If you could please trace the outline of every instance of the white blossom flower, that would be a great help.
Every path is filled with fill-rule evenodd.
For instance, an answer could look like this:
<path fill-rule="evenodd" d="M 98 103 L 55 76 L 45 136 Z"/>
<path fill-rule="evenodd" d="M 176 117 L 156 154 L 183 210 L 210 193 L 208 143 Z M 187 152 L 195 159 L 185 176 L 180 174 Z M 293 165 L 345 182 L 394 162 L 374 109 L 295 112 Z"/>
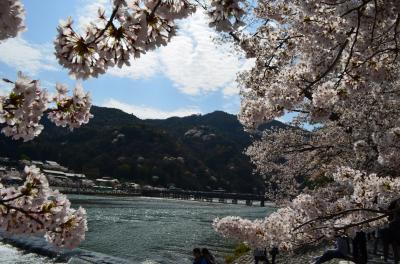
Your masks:
<path fill-rule="evenodd" d="M 25 30 L 24 21 L 25 13 L 23 5 L 20 0 L 2 0 L 0 3 L 0 41 L 9 38 L 16 37 L 21 31 Z"/>

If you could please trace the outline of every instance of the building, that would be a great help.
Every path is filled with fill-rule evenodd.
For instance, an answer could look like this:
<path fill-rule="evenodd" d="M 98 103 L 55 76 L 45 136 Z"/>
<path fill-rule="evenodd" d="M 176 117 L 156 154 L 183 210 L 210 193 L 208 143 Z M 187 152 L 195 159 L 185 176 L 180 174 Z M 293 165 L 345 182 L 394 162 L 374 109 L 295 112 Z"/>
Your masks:
<path fill-rule="evenodd" d="M 81 182 L 87 178 L 84 174 L 72 173 L 56 170 L 43 169 L 42 171 L 46 176 L 50 184 L 50 185 L 57 186 L 68 186 L 72 187 L 75 186 L 79 186 L 83 183 Z"/>
<path fill-rule="evenodd" d="M 42 166 L 43 169 L 49 170 L 53 170 L 65 172 L 68 172 L 68 168 L 65 167 L 54 161 L 45 161 L 43 165 Z"/>
<path fill-rule="evenodd" d="M 108 177 L 103 177 L 95 180 L 96 185 L 99 186 L 106 187 L 110 187 L 115 188 L 119 186 L 120 184 L 118 179 L 116 179 Z"/>
<path fill-rule="evenodd" d="M 31 163 L 31 165 L 34 165 L 38 167 L 42 168 L 44 164 L 42 161 L 38 161 L 32 160 Z"/>

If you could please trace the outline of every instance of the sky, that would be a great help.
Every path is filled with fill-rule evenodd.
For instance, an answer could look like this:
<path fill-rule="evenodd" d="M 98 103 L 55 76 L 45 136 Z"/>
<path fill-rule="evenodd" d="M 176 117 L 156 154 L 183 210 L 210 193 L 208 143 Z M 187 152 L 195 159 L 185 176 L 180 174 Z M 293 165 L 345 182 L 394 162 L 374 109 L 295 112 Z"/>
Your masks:
<path fill-rule="evenodd" d="M 200 10 L 188 19 L 179 21 L 179 27 L 177 35 L 171 41 L 168 46 L 160 48 L 132 61 L 130 67 L 114 68 L 100 77 L 83 81 L 83 87 L 91 93 L 94 105 L 118 108 L 128 113 L 132 113 L 140 118 L 165 118 L 173 116 L 185 116 L 193 114 L 205 114 L 217 110 L 221 110 L 234 114 L 238 113 L 240 106 L 239 90 L 235 82 L 236 75 L 239 71 L 250 68 L 253 62 L 239 57 L 231 50 L 230 45 L 218 44 L 211 39 L 218 34 L 208 27 L 206 15 Z M 27 31 L 23 32 L 19 37 L 0 43 L 0 78 L 15 80 L 17 71 L 21 71 L 34 79 L 40 80 L 41 86 L 53 92 L 56 82 L 68 84 L 72 89 L 76 81 L 68 75 L 68 71 L 59 66 L 54 55 L 53 41 L 56 36 L 56 27 L 61 19 L 66 19 L 69 15 L 73 18 L 75 28 L 82 29 L 96 14 L 99 6 L 109 7 L 109 0 L 46 0 L 34 1 L 22 0 L 26 10 L 26 21 Z M 7 88 L 4 84 L 0 84 L 0 95 L 5 93 Z"/>

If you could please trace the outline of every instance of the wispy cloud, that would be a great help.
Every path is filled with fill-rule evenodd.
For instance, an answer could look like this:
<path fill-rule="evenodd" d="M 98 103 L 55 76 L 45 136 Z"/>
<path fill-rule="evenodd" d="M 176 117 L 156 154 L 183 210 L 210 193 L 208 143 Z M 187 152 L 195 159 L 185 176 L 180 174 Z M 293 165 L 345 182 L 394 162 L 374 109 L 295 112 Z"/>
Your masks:
<path fill-rule="evenodd" d="M 56 60 L 53 54 L 53 47 L 49 44 L 37 45 L 39 44 L 33 44 L 19 37 L 20 38 L 11 38 L 4 42 L 0 43 L 0 61 L 11 67 L 33 76 L 38 74 L 38 72 L 43 71 L 53 71 L 57 69 L 57 65 Z"/>
<path fill-rule="evenodd" d="M 194 107 L 182 108 L 171 111 L 167 111 L 155 108 L 142 105 L 137 105 L 125 103 L 115 99 L 110 98 L 101 105 L 107 107 L 116 108 L 121 110 L 127 113 L 132 114 L 142 119 L 163 119 L 176 116 L 176 117 L 180 117 L 192 115 L 202 113 L 198 108 Z"/>

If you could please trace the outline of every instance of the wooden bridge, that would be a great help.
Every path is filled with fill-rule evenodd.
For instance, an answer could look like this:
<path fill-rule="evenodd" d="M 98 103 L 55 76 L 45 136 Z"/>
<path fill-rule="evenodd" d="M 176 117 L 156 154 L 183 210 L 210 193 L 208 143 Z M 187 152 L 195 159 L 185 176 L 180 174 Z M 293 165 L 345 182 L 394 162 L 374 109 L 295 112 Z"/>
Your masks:
<path fill-rule="evenodd" d="M 88 188 L 60 187 L 54 187 L 60 190 L 60 192 L 67 194 L 101 195 L 124 196 L 136 196 L 155 197 L 175 199 L 200 201 L 226 203 L 238 204 L 240 201 L 244 201 L 247 206 L 252 206 L 254 202 L 259 202 L 260 206 L 264 207 L 266 199 L 264 195 L 251 194 L 245 193 L 232 193 L 217 191 L 211 191 L 207 192 L 203 191 L 174 190 L 144 189 L 146 190 L 122 189 L 116 189 L 108 188 L 110 189 Z"/>
<path fill-rule="evenodd" d="M 232 193 L 216 191 L 211 191 L 207 192 L 203 191 L 197 191 L 175 190 L 142 190 L 142 195 L 149 197 L 157 197 L 190 200 L 213 202 L 216 198 L 219 203 L 228 203 L 229 201 L 233 204 L 238 204 L 238 201 L 245 201 L 246 205 L 252 206 L 255 201 L 260 202 L 260 206 L 264 207 L 266 199 L 264 195 L 251 194 L 245 193 Z"/>

